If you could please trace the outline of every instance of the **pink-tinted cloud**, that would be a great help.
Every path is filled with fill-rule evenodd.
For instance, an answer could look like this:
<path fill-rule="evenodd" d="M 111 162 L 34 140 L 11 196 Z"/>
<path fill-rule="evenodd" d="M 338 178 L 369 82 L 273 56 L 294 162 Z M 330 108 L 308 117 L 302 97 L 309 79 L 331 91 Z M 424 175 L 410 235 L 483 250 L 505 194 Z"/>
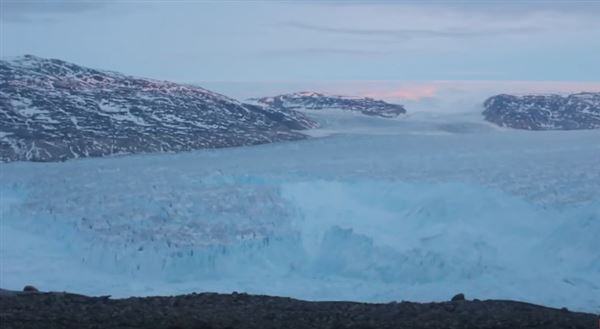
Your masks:
<path fill-rule="evenodd" d="M 371 91 L 364 94 L 364 96 L 373 98 L 378 99 L 392 99 L 405 100 L 416 101 L 420 100 L 424 98 L 430 98 L 435 96 L 439 88 L 432 84 L 427 84 L 425 85 L 417 85 L 413 86 L 401 87 L 396 89 L 388 90 L 383 90 Z"/>
<path fill-rule="evenodd" d="M 508 92 L 516 94 L 535 93 L 556 93 L 561 94 L 565 93 L 590 92 L 600 92 L 600 82 L 557 81 L 502 81 L 485 80 L 483 81 L 472 80 L 468 81 L 435 81 L 430 83 L 440 91 L 471 91 L 475 92 L 482 91 Z"/>
<path fill-rule="evenodd" d="M 398 101 L 408 101 L 412 102 L 434 98 L 441 98 L 456 95 L 475 95 L 490 96 L 502 93 L 507 93 L 520 95 L 525 94 L 565 94 L 581 92 L 600 92 L 600 82 L 536 81 L 442 81 L 420 82 L 398 81 L 370 81 L 349 83 L 338 88 L 337 92 L 380 99 Z"/>
<path fill-rule="evenodd" d="M 198 84 L 205 87 L 242 100 L 250 98 L 269 96 L 305 90 L 321 92 L 326 94 L 368 97 L 406 105 L 410 112 L 426 111 L 435 112 L 452 112 L 481 111 L 482 104 L 488 97 L 503 93 L 519 95 L 528 94 L 568 94 L 582 92 L 600 92 L 600 82 L 554 81 L 494 81 L 490 80 L 478 81 L 410 81 L 388 80 L 344 80 L 324 81 L 286 81 L 254 82 L 204 82 Z"/>

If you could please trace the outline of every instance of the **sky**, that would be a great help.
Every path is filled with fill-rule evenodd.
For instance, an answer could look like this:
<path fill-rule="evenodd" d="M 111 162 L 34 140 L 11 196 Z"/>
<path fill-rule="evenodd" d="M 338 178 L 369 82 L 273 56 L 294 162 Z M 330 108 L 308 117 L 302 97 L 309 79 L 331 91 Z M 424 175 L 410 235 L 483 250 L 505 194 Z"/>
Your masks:
<path fill-rule="evenodd" d="M 7 57 L 29 54 L 60 59 L 95 68 L 117 71 L 127 74 L 201 85 L 238 98 L 243 98 L 310 88 L 333 93 L 347 93 L 404 101 L 434 97 L 455 89 L 534 92 L 600 91 L 600 0 L 538 1 L 497 0 L 426 1 L 244 1 L 134 0 L 123 1 L 53 0 L 1 0 L 0 56 Z"/>

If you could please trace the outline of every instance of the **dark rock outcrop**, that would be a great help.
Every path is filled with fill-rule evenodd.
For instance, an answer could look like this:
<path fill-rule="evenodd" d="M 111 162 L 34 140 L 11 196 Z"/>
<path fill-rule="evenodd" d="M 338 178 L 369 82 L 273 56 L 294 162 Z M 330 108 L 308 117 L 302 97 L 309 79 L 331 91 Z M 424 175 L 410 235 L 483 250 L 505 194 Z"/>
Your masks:
<path fill-rule="evenodd" d="M 346 328 L 381 329 L 392 328 L 415 329 L 465 329 L 469 328 L 506 329 L 532 328 L 557 329 L 574 328 L 589 329 L 597 327 L 598 319 L 596 315 L 549 308 L 519 302 L 494 300 L 434 303 L 414 303 L 408 302 L 380 304 L 345 302 L 308 302 L 288 298 L 248 295 L 243 293 L 225 294 L 204 293 L 170 297 L 155 297 L 116 299 L 101 297 L 90 297 L 61 293 L 41 293 L 35 294 L 0 295 L 0 322 L 3 328 L 51 329 L 56 328 L 172 328 L 187 329 L 250 328 L 263 329 Z"/>
<path fill-rule="evenodd" d="M 259 107 L 246 105 L 224 96 L 195 86 L 128 76 L 117 73 L 92 69 L 55 59 L 46 59 L 28 55 L 0 62 L 0 161 L 56 161 L 74 158 L 152 152 L 173 152 L 207 148 L 238 146 L 302 139 L 306 136 L 295 131 L 312 127 L 317 123 L 297 112 L 278 113 L 272 109 L 266 110 Z"/>
<path fill-rule="evenodd" d="M 39 292 L 39 290 L 33 286 L 29 285 L 27 285 L 23 288 L 23 292 L 35 293 Z"/>
<path fill-rule="evenodd" d="M 296 109 L 321 110 L 328 109 L 337 109 L 341 110 L 359 112 L 367 115 L 388 118 L 392 118 L 406 113 L 406 109 L 401 105 L 388 103 L 384 101 L 369 98 L 338 96 L 326 95 L 314 92 L 300 92 L 269 97 L 265 97 L 251 100 L 257 103 L 279 111 L 288 111 Z"/>
<path fill-rule="evenodd" d="M 462 293 L 460 293 L 452 297 L 451 301 L 465 301 L 465 295 Z"/>
<path fill-rule="evenodd" d="M 486 120 L 503 127 L 531 130 L 564 130 L 587 129 L 600 129 L 600 93 L 578 93 L 567 96 L 553 95 L 539 95 L 517 96 L 503 94 L 491 97 L 485 101 L 483 115 Z"/>

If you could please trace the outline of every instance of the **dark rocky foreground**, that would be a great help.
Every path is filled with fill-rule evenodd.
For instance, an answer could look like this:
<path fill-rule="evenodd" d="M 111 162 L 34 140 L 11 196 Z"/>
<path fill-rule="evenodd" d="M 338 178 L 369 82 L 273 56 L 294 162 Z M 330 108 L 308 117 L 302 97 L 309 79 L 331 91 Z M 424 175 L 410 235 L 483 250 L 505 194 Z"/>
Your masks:
<path fill-rule="evenodd" d="M 578 313 L 518 302 L 493 300 L 475 301 L 458 300 L 440 303 L 415 303 L 407 302 L 380 304 L 371 304 L 348 302 L 309 302 L 287 298 L 238 294 L 219 294 L 209 293 L 185 295 L 173 297 L 157 297 L 114 299 L 106 297 L 92 297 L 63 293 L 4 293 L 0 294 L 0 325 L 1 329 L 18 328 L 180 328 L 208 329 L 225 328 L 289 329 L 298 328 L 431 328 L 461 328 L 497 328 L 509 329 L 528 328 L 563 329 L 570 328 L 593 329 L 598 328 L 598 317 L 592 314 Z"/>

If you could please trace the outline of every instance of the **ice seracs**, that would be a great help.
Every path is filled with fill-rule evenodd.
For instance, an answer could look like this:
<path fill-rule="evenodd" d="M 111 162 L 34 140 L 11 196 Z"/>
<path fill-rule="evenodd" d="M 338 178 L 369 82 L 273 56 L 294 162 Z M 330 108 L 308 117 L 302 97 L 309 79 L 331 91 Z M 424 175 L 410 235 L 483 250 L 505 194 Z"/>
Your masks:
<path fill-rule="evenodd" d="M 389 120 L 349 114 L 372 128 L 297 142 L 172 154 L 100 158 L 60 163 L 0 163 L 0 248 L 2 288 L 17 290 L 30 283 L 41 289 L 114 296 L 173 294 L 203 290 L 227 292 L 236 291 L 324 300 L 354 300 L 384 302 L 395 300 L 444 301 L 460 291 L 470 298 L 514 299 L 598 313 L 600 309 L 600 255 L 597 248 L 600 229 L 600 180 L 598 143 L 600 130 L 552 131 L 541 133 L 496 130 L 435 134 L 433 128 L 411 120 Z M 384 133 L 389 125 L 399 127 L 395 133 Z"/>
<path fill-rule="evenodd" d="M 406 113 L 406 109 L 402 105 L 387 103 L 387 102 L 366 97 L 359 97 L 330 95 L 309 91 L 300 92 L 280 95 L 271 97 L 267 97 L 252 99 L 253 102 L 281 111 L 288 111 L 297 109 L 318 110 L 334 109 L 357 112 L 372 116 L 377 116 L 387 118 L 392 118 Z"/>
<path fill-rule="evenodd" d="M 485 119 L 500 126 L 528 130 L 564 130 L 587 129 L 600 129 L 600 92 L 584 92 L 566 96 L 554 95 L 533 95 L 517 96 L 504 94 L 493 96 L 484 102 L 485 109 L 483 113 Z"/>
<path fill-rule="evenodd" d="M 196 86 L 129 76 L 113 72 L 91 69 L 56 59 L 48 59 L 26 55 L 0 62 L 0 161 L 55 161 L 73 158 L 151 152 L 170 152 L 257 144 L 281 141 L 302 139 L 307 136 L 294 131 L 314 127 L 316 123 L 300 113 L 292 112 L 278 113 L 272 109 L 246 105 L 227 97 Z"/>

